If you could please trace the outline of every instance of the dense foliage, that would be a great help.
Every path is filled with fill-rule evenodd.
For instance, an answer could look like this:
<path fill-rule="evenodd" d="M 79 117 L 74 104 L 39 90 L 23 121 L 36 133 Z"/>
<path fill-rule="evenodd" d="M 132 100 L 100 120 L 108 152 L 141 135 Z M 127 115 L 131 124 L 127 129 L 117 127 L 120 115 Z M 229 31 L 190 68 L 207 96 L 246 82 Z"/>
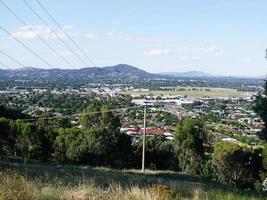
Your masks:
<path fill-rule="evenodd" d="M 141 163 L 142 141 L 138 142 L 133 145 L 128 135 L 120 132 L 120 119 L 112 112 L 108 110 L 112 109 L 107 105 L 102 105 L 96 102 L 86 108 L 82 113 L 80 120 L 81 127 L 72 127 L 67 120 L 62 119 L 58 120 L 54 119 L 46 120 L 41 119 L 33 123 L 23 121 L 4 118 L 0 118 L 0 155 L 4 155 L 21 157 L 25 159 L 36 159 L 42 161 L 49 161 L 61 163 L 86 164 L 97 166 L 106 166 L 118 168 L 139 168 Z M 152 137 L 147 139 L 147 167 L 155 169 L 173 169 L 177 168 L 174 153 L 174 146 L 172 142 L 168 141 L 162 136 Z"/>
<path fill-rule="evenodd" d="M 259 176 L 262 164 L 261 153 L 262 155 L 262 148 L 250 148 L 247 146 L 241 146 L 237 144 L 226 142 L 219 142 L 214 145 L 213 164 L 216 167 L 214 172 L 216 179 L 222 182 L 228 183 L 236 187 L 253 187 L 253 184 L 255 184 L 255 181 L 259 180 Z"/>
<path fill-rule="evenodd" d="M 19 120 L 15 121 L 8 119 L 4 118 L 0 118 L 0 153 L 6 155 L 13 155 L 22 157 L 26 159 L 31 158 L 45 161 L 51 158 L 50 157 L 52 152 L 52 148 L 55 137 L 55 133 L 50 129 L 45 127 L 30 123 L 24 122 Z"/>
<path fill-rule="evenodd" d="M 151 169 L 172 169 L 174 170 L 178 168 L 178 160 L 175 153 L 173 141 L 168 141 L 162 136 L 153 136 L 155 137 L 151 137 L 147 138 L 146 145 L 146 149 L 145 153 L 146 157 L 146 167 L 150 168 Z M 135 162 L 137 167 L 141 167 L 142 143 L 143 142 L 139 142 L 134 144 L 134 154 Z"/>
<path fill-rule="evenodd" d="M 197 174 L 201 174 L 201 166 L 203 165 L 204 159 L 204 143 L 206 139 L 206 135 L 207 135 L 205 126 L 203 122 L 204 121 L 202 121 L 198 119 L 185 119 L 185 120 L 178 123 L 176 130 L 176 139 L 177 149 L 179 160 L 179 165 L 182 171 L 188 173 Z"/>
<path fill-rule="evenodd" d="M 264 88 L 262 92 L 257 96 L 257 99 L 256 99 L 254 108 L 255 110 L 260 116 L 264 122 L 265 124 L 265 128 L 262 133 L 262 138 L 266 140 L 267 140 L 267 80 L 265 80 Z"/>
<path fill-rule="evenodd" d="M 1 105 L 0 106 L 0 116 L 3 117 L 11 119 L 22 119 L 29 118 L 29 116 L 26 116 L 28 115 L 22 113 L 18 110 L 12 109 L 7 109 L 5 106 Z"/>

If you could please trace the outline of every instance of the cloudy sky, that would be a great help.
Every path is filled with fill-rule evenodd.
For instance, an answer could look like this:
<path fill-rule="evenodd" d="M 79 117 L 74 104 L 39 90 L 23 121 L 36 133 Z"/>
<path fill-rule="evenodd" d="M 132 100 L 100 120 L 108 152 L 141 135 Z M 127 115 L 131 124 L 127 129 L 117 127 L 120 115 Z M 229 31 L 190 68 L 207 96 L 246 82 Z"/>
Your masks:
<path fill-rule="evenodd" d="M 233 75 L 256 76 L 267 74 L 267 62 L 264 58 L 267 45 L 267 17 L 266 13 L 267 1 L 262 0 L 169 0 L 57 0 L 39 0 L 46 7 L 83 51 L 98 66 L 104 66 L 125 63 L 139 67 L 150 72 L 183 71 L 199 70 L 218 75 Z M 85 67 L 85 63 L 90 66 L 94 66 L 68 39 L 39 6 L 35 0 L 24 0 L 44 19 L 47 24 L 38 19 L 22 0 L 0 0 L 8 5 L 12 11 L 26 22 L 27 26 L 20 21 L 0 2 L 0 25 L 9 32 L 11 36 L 0 29 L 0 49 L 26 66 L 47 67 L 47 64 L 22 47 L 12 36 L 27 45 L 48 62 L 52 67 L 77 68 Z M 11 67 L 19 67 L 17 63 L 0 53 L 0 62 Z M 71 51 L 60 42 L 59 38 L 65 42 L 74 51 Z M 54 52 L 41 42 L 40 38 L 55 50 Z M 75 54 L 82 58 L 83 62 L 77 58 Z"/>

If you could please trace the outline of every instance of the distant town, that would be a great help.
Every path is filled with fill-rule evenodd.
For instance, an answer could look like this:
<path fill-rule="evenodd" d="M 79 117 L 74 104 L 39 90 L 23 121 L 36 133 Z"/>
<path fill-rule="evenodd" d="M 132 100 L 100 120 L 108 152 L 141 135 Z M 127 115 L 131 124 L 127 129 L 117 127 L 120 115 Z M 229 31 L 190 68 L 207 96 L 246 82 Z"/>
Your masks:
<path fill-rule="evenodd" d="M 73 115 L 85 108 L 94 99 L 101 99 L 111 105 L 115 101 L 126 98 L 128 102 L 126 106 L 133 105 L 140 106 L 140 109 L 129 110 L 129 113 L 124 113 L 120 116 L 122 123 L 121 131 L 132 137 L 131 138 L 132 142 L 140 141 L 142 136 L 143 128 L 142 120 L 143 106 L 148 105 L 148 120 L 147 135 L 151 136 L 156 135 L 164 136 L 168 140 L 174 140 L 173 134 L 176 128 L 176 121 L 188 118 L 204 118 L 208 124 L 209 134 L 214 138 L 213 142 L 219 140 L 237 143 L 245 143 L 251 145 L 257 145 L 261 142 L 257 135 L 262 129 L 264 124 L 252 108 L 252 105 L 255 100 L 257 93 L 261 87 L 257 85 L 243 86 L 244 79 L 237 88 L 207 87 L 199 87 L 198 85 L 204 80 L 192 77 L 188 80 L 194 85 L 187 87 L 183 86 L 183 81 L 177 77 L 176 81 L 178 86 L 174 87 L 158 86 L 157 88 L 143 87 L 138 87 L 130 83 L 124 84 L 94 83 L 90 83 L 80 86 L 64 86 L 56 87 L 34 86 L 27 85 L 23 86 L 6 87 L 0 90 L 0 97 L 2 102 L 8 107 L 22 110 L 25 114 L 34 119 L 45 117 L 54 117 L 59 119 L 63 119 L 65 115 Z M 82 127 L 79 123 L 78 117 L 67 117 L 69 123 L 73 126 Z M 119 101 L 117 107 L 123 107 Z M 206 84 L 209 85 L 209 79 Z"/>

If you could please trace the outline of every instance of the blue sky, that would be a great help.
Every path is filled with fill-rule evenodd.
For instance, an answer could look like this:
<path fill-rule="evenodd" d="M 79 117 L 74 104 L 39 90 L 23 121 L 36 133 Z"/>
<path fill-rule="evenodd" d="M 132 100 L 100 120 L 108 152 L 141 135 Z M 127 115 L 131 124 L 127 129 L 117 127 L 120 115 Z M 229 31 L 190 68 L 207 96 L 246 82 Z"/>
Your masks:
<path fill-rule="evenodd" d="M 267 64 L 264 58 L 264 54 L 267 47 L 267 17 L 266 13 L 267 1 L 263 0 L 173 0 L 71 0 L 40 0 L 43 4 L 64 27 L 65 31 L 76 41 L 88 56 L 99 66 L 104 66 L 125 63 L 139 67 L 150 72 L 182 71 L 199 70 L 220 75 L 235 75 L 254 76 L 265 75 L 267 71 Z M 39 41 L 36 34 L 43 38 L 56 49 L 58 53 L 78 68 L 85 66 L 56 39 L 50 29 L 54 29 L 70 46 L 71 44 L 64 35 L 46 15 L 34 0 L 25 0 L 51 25 L 47 28 L 25 5 L 22 0 L 3 0 L 18 16 L 22 17 L 35 32 L 31 32 L 25 27 L 0 3 L 0 9 L 1 15 L 0 24 L 16 37 L 33 49 L 55 67 L 70 68 L 64 62 Z M 24 49 L 9 36 L 0 30 L 0 49 L 6 52 L 26 65 L 38 67 L 45 67 L 46 65 Z M 4 56 L 0 54 L 0 61 L 11 67 L 19 67 Z M 80 54 L 79 50 L 72 48 Z"/>

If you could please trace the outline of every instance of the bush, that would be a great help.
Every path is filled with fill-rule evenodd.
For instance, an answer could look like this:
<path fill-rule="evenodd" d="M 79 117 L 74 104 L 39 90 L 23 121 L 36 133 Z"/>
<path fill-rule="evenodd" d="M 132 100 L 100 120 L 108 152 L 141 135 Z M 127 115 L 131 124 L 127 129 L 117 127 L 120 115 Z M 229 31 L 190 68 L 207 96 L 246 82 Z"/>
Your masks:
<path fill-rule="evenodd" d="M 236 187 L 253 187 L 255 182 L 259 180 L 259 176 L 261 168 L 261 160 L 260 156 L 261 149 L 252 149 L 246 146 L 241 146 L 237 144 L 226 142 L 217 142 L 214 147 L 214 152 L 212 160 L 214 167 L 214 174 L 217 180 L 221 181 L 221 182 L 230 184 Z"/>

